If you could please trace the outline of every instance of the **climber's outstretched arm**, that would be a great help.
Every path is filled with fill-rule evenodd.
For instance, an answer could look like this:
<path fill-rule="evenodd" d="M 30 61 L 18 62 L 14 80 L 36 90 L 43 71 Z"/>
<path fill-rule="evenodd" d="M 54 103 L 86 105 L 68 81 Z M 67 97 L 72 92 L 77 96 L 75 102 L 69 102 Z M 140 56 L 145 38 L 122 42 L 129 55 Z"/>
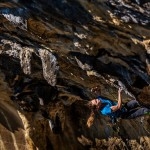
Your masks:
<path fill-rule="evenodd" d="M 117 105 L 111 107 L 112 111 L 114 111 L 114 112 L 120 109 L 121 109 L 122 105 L 122 98 L 121 94 L 122 90 L 123 89 L 119 88 L 118 93 L 118 101 Z"/>

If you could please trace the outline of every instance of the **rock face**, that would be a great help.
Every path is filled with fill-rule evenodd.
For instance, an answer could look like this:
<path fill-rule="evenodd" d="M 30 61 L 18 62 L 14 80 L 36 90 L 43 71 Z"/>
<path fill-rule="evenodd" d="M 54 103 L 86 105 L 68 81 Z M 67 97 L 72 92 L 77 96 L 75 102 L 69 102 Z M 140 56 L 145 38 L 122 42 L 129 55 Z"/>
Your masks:
<path fill-rule="evenodd" d="M 130 120 L 119 120 L 116 125 L 109 124 L 109 118 L 100 115 L 96 117 L 92 126 L 89 129 L 86 124 L 90 111 L 86 104 L 91 99 L 98 96 L 90 91 L 92 87 L 99 86 L 101 95 L 117 101 L 117 91 L 120 86 L 124 88 L 123 97 L 123 103 L 136 98 L 142 105 L 150 107 L 150 8 L 150 2 L 147 0 L 76 0 L 41 0 L 37 1 L 31 0 L 4 0 L 0 2 L 0 96 L 0 149 L 5 150 L 47 150 L 52 149 L 66 150 L 87 149 L 93 150 L 102 149 L 150 149 L 150 117 L 146 116 Z M 54 122 L 55 128 L 52 127 Z"/>

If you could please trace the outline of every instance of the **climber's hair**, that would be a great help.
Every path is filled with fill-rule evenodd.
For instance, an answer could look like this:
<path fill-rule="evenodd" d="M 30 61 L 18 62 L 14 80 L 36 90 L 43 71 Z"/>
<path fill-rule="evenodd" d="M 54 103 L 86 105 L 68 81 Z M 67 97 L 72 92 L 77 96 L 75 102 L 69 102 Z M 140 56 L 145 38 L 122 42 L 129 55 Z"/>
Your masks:
<path fill-rule="evenodd" d="M 94 120 L 96 112 L 96 106 L 93 106 L 90 101 L 87 103 L 87 105 L 90 110 L 90 114 L 87 120 L 87 126 L 90 127 L 91 127 L 91 126 L 94 122 Z"/>
<path fill-rule="evenodd" d="M 88 108 L 91 110 L 97 109 L 96 108 L 96 107 L 92 105 L 92 104 L 90 100 L 87 104 Z"/>
<path fill-rule="evenodd" d="M 92 105 L 91 101 L 90 100 L 87 104 L 88 108 L 93 112 L 95 113 L 99 110 L 96 108 L 96 105 Z"/>

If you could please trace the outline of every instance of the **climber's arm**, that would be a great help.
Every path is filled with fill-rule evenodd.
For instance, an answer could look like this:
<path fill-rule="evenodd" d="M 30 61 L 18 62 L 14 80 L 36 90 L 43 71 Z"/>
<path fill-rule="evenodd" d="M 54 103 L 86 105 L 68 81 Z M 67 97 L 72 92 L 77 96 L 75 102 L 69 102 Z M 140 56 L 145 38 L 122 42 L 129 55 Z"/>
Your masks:
<path fill-rule="evenodd" d="M 121 109 L 122 105 L 122 98 L 121 94 L 122 90 L 123 89 L 119 88 L 118 93 L 118 101 L 117 105 L 111 107 L 111 110 L 115 112 L 116 111 L 120 109 Z"/>

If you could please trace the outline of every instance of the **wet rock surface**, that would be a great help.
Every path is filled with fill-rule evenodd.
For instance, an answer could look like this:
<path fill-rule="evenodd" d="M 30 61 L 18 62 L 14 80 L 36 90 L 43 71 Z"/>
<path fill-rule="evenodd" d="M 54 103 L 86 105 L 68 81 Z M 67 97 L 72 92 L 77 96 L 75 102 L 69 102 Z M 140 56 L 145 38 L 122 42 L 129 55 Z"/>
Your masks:
<path fill-rule="evenodd" d="M 45 150 L 52 149 L 56 150 L 59 149 L 63 150 L 88 149 L 92 150 L 103 149 L 150 149 L 150 116 L 145 116 L 130 120 L 118 120 L 117 125 L 112 125 L 109 118 L 100 115 L 96 117 L 92 126 L 89 129 L 86 124 L 90 111 L 86 104 L 91 99 L 97 96 L 90 90 L 94 87 L 99 86 L 101 95 L 117 101 L 117 91 L 119 87 L 123 87 L 123 103 L 135 98 L 144 106 L 150 107 L 150 27 L 150 1 L 146 0 L 118 0 L 84 0 L 86 1 L 78 0 L 71 1 L 65 0 L 43 0 L 35 1 L 15 0 L 11 1 L 7 0 L 0 1 L 0 57 L 0 96 L 0 113 L 1 117 L 0 122 L 0 149 L 5 150 L 11 149 L 34 149 Z"/>

